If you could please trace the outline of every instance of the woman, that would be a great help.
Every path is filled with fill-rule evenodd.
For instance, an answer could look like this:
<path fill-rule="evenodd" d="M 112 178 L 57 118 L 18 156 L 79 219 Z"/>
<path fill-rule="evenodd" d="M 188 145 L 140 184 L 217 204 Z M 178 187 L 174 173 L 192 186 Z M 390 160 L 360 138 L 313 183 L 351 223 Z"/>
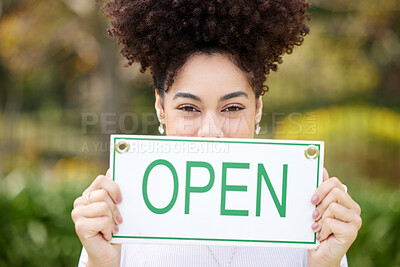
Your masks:
<path fill-rule="evenodd" d="M 258 132 L 263 106 L 262 97 L 268 88 L 263 84 L 270 70 L 276 70 L 283 54 L 292 52 L 293 47 L 301 45 L 309 30 L 303 21 L 310 16 L 307 12 L 309 4 L 301 0 L 112 0 L 105 3 L 102 9 L 111 20 L 112 24 L 109 34 L 116 37 L 122 46 L 121 52 L 128 60 L 128 65 L 139 61 L 142 73 L 150 66 L 155 86 L 155 107 L 160 124 L 160 132 L 166 131 L 167 135 L 214 137 L 254 138 L 254 131 Z M 118 233 L 118 226 L 123 220 L 116 205 L 122 201 L 120 190 L 107 174 L 98 176 L 75 202 L 72 216 L 77 233 L 84 247 L 80 262 L 81 266 L 304 266 L 348 266 L 345 254 L 354 241 L 361 226 L 360 207 L 348 194 L 345 186 L 336 178 L 330 178 L 324 169 L 324 181 L 315 192 L 310 201 L 318 206 L 312 216 L 316 222 L 310 226 L 321 243 L 317 250 L 230 247 L 158 245 L 121 245 L 109 243 L 113 234 Z"/>

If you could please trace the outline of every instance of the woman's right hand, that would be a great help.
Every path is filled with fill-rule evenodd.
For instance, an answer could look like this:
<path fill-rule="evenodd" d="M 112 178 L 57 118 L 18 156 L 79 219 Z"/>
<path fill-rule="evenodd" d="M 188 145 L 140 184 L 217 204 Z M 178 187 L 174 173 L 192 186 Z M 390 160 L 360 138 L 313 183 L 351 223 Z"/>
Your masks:
<path fill-rule="evenodd" d="M 88 255 L 88 261 L 87 266 L 120 266 L 120 261 L 121 245 L 109 243 L 113 234 L 118 233 L 118 224 L 122 223 L 122 218 L 116 205 L 122 202 L 122 197 L 119 187 L 110 177 L 109 170 L 106 175 L 99 175 L 83 193 L 82 195 L 75 200 L 71 216 L 75 224 L 75 229 L 78 236 Z"/>

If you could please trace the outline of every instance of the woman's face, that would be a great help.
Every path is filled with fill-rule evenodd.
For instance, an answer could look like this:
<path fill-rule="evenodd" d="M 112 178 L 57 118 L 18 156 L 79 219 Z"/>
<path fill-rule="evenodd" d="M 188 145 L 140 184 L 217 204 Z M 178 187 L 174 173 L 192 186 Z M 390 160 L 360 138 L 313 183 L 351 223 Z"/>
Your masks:
<path fill-rule="evenodd" d="M 165 124 L 167 136 L 217 137 L 232 138 L 254 138 L 254 126 L 261 120 L 262 104 L 261 96 L 256 100 L 255 95 L 243 71 L 238 68 L 226 55 L 220 54 L 207 55 L 203 54 L 194 54 L 178 72 L 173 84 L 165 94 L 163 101 L 156 89 L 156 99 L 155 106 L 160 123 Z M 160 116 L 161 112 L 165 116 Z"/>

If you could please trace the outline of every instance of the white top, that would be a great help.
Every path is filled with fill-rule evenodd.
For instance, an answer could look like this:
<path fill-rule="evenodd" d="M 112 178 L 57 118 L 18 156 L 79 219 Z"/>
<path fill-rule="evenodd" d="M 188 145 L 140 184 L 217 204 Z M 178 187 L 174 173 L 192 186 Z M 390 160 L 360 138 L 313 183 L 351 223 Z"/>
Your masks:
<path fill-rule="evenodd" d="M 241 267 L 268 266 L 273 267 L 277 266 L 292 267 L 307 266 L 307 249 L 273 248 L 243 247 L 210 246 L 156 245 L 130 244 L 123 244 L 121 254 L 121 266 L 130 266 L 163 267 L 167 266 L 182 267 L 196 266 L 217 267 Z M 87 253 L 83 247 L 78 267 L 85 267 L 87 262 Z M 346 255 L 341 260 L 341 267 L 348 267 Z"/>

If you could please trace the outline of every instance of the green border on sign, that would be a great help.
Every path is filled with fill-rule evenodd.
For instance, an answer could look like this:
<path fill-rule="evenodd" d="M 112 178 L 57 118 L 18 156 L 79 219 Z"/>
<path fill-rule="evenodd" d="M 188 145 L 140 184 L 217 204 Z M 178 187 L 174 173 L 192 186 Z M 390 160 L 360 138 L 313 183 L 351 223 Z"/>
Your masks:
<path fill-rule="evenodd" d="M 306 241 L 285 241 L 263 240 L 255 240 L 233 239 L 223 239 L 201 238 L 189 238 L 167 237 L 156 237 L 134 236 L 119 236 L 113 235 L 113 238 L 143 239 L 173 240 L 185 240 L 208 241 L 229 241 L 238 242 L 271 243 L 276 243 L 299 244 L 316 244 L 316 237 L 317 233 L 314 233 L 314 242 Z M 115 146 L 117 140 L 140 140 L 163 141 L 175 141 L 198 142 L 203 142 L 226 143 L 236 143 L 255 144 L 290 145 L 303 145 L 305 146 L 316 145 L 320 151 L 320 144 L 308 144 L 290 143 L 258 142 L 234 141 L 200 140 L 172 139 L 150 138 L 136 137 L 138 138 L 132 137 L 125 138 L 121 137 L 115 137 L 113 147 Z M 317 175 L 317 180 L 316 189 L 319 185 L 319 174 L 320 156 L 318 156 Z M 115 149 L 114 148 L 113 163 L 113 181 L 115 181 Z"/>

